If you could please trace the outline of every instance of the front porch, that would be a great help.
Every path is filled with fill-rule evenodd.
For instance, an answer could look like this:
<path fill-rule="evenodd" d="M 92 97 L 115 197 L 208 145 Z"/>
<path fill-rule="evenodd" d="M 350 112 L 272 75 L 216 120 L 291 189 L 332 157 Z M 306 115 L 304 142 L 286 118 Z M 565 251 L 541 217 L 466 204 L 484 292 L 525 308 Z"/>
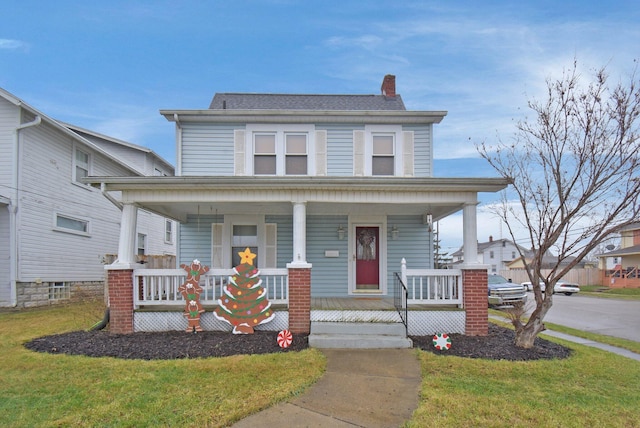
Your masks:
<path fill-rule="evenodd" d="M 439 332 L 458 333 L 467 333 L 467 313 L 463 297 L 463 270 L 409 270 L 403 262 L 398 279 L 406 288 L 397 283 L 393 286 L 404 297 L 399 301 L 393 297 L 378 295 L 361 295 L 326 297 L 310 297 L 308 319 L 310 323 L 402 323 L 406 321 L 408 335 L 431 335 Z M 178 289 L 185 279 L 185 271 L 180 269 L 142 269 L 133 270 L 132 275 L 134 287 L 133 300 L 133 331 L 161 331 L 186 329 L 186 321 L 183 315 L 184 301 Z M 259 274 L 276 318 L 267 324 L 258 326 L 258 330 L 278 331 L 291 328 L 290 318 L 291 304 L 290 297 L 288 269 L 263 269 Z M 233 270 L 214 269 L 201 277 L 202 292 L 200 299 L 206 311 L 200 319 L 203 330 L 230 331 L 232 326 L 215 318 L 212 313 Z M 481 295 L 486 300 L 486 291 Z"/>

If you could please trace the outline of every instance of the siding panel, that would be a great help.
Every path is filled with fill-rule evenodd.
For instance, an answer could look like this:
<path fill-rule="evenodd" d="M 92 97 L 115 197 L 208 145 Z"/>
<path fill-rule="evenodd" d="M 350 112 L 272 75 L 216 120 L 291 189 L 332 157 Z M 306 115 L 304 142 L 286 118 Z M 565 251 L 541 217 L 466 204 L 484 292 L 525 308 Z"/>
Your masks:
<path fill-rule="evenodd" d="M 307 216 L 307 261 L 312 263 L 311 277 L 312 285 L 311 293 L 312 297 L 348 297 L 348 239 L 339 240 L 336 231 L 341 223 L 345 228 L 348 222 L 347 216 Z M 339 257 L 325 257 L 325 250 L 335 250 L 339 251 Z"/>
<path fill-rule="evenodd" d="M 218 125 L 190 123 L 182 125 L 182 176 L 230 176 L 234 174 L 234 131 L 237 127 L 230 125 Z"/>

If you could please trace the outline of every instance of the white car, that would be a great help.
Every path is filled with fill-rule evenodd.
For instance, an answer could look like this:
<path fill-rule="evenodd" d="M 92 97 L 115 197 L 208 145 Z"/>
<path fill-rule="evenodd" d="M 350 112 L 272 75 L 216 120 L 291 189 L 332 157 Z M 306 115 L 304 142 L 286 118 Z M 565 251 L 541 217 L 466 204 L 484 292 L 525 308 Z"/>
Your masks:
<path fill-rule="evenodd" d="M 554 287 L 554 293 L 562 293 L 569 296 L 580 291 L 579 285 L 562 279 L 557 281 Z M 527 291 L 533 291 L 532 282 L 528 281 L 521 284 L 525 289 Z M 545 284 L 541 280 L 540 285 L 541 291 L 545 292 Z"/>

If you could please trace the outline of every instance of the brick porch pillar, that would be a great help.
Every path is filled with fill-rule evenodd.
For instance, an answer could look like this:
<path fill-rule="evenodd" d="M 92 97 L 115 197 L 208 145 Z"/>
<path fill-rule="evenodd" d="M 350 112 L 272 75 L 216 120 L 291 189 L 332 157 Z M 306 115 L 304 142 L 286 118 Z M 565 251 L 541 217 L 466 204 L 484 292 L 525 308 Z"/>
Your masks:
<path fill-rule="evenodd" d="M 293 333 L 309 334 L 310 330 L 311 282 L 311 268 L 297 268 L 289 267 L 288 271 L 289 289 L 289 330 Z"/>
<path fill-rule="evenodd" d="M 110 333 L 124 334 L 133 333 L 133 304 L 134 300 L 133 291 L 133 269 L 109 269 L 107 275 L 109 303 L 110 312 L 109 329 Z"/>
<path fill-rule="evenodd" d="M 465 335 L 476 336 L 488 336 L 488 275 L 486 269 L 462 269 L 463 293 L 463 302 L 466 313 L 465 330 Z"/>

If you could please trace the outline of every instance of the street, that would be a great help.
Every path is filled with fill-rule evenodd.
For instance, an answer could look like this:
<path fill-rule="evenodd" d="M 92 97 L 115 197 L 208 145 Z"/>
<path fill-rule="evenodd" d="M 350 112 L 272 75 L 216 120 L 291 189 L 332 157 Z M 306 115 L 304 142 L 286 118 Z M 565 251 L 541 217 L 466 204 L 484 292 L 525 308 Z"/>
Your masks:
<path fill-rule="evenodd" d="M 640 342 L 640 301 L 631 301 L 606 298 L 599 298 L 576 295 L 568 296 L 556 293 L 553 297 L 553 305 L 545 317 L 544 321 L 584 331 L 627 339 Z M 533 307 L 535 303 L 533 293 L 528 292 L 529 300 L 528 306 Z"/>

